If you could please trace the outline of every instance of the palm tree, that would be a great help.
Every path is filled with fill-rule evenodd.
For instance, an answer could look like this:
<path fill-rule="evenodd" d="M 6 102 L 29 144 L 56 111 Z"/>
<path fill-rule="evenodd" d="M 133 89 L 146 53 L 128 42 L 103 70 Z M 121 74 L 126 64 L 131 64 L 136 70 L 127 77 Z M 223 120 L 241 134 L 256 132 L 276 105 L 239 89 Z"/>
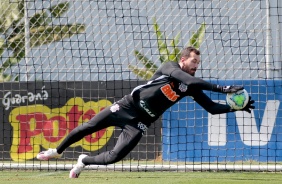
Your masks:
<path fill-rule="evenodd" d="M 18 81 L 18 74 L 10 74 L 4 73 L 13 66 L 17 65 L 25 56 L 25 39 L 26 33 L 25 16 L 25 7 L 28 3 L 23 0 L 14 1 L 6 0 L 1 0 L 0 5 L 0 16 L 1 14 L 0 24 L 0 82 L 10 81 L 13 80 Z M 58 41 L 59 41 L 65 38 L 68 38 L 75 34 L 81 33 L 85 31 L 85 24 L 67 24 L 53 25 L 52 22 L 59 18 L 69 10 L 69 2 L 63 2 L 50 7 L 51 8 L 45 9 L 45 8 L 35 12 L 32 16 L 28 18 L 29 25 L 29 29 L 28 31 L 30 40 L 29 41 L 29 47 L 32 48 Z"/>
<path fill-rule="evenodd" d="M 174 37 L 168 47 L 167 39 L 164 38 L 159 26 L 156 21 L 156 19 L 154 19 L 154 24 L 153 22 L 154 30 L 155 32 L 157 37 L 158 49 L 160 54 L 159 59 L 161 63 L 172 61 L 178 62 L 180 58 L 180 49 L 177 45 L 179 44 L 180 34 L 180 33 L 177 34 L 175 38 Z M 135 66 L 129 64 L 129 68 L 134 74 L 143 79 L 147 80 L 151 78 L 158 68 L 158 66 L 154 64 L 154 62 L 150 60 L 140 52 L 136 49 L 134 52 L 135 57 L 145 66 L 143 68 L 139 68 Z M 190 38 L 188 46 L 192 46 L 196 48 L 199 48 L 203 40 L 205 32 L 205 23 L 202 23 L 200 27 L 197 31 L 192 33 L 192 37 Z"/>

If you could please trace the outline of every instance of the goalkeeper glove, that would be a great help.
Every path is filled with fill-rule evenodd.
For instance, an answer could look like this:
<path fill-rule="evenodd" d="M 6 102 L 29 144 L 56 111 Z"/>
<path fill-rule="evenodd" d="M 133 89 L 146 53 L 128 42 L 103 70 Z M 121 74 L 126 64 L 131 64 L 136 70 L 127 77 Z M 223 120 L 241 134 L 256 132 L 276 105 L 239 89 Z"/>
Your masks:
<path fill-rule="evenodd" d="M 253 100 L 251 100 L 251 96 L 249 96 L 249 100 L 247 105 L 242 109 L 239 110 L 231 109 L 232 112 L 237 111 L 245 111 L 249 113 L 251 113 L 251 110 L 255 109 L 255 106 L 253 104 L 256 102 Z"/>
<path fill-rule="evenodd" d="M 232 86 L 227 86 L 213 85 L 213 87 L 212 91 L 224 93 L 233 93 L 243 89 L 245 88 L 242 86 L 230 85 Z"/>

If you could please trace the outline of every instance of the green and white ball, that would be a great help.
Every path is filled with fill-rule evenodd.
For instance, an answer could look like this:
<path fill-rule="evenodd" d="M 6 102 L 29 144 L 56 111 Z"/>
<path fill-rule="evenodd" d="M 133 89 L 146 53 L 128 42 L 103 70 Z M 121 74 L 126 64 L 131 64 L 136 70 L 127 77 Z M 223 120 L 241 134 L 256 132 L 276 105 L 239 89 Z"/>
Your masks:
<path fill-rule="evenodd" d="M 226 101 L 229 106 L 233 109 L 238 110 L 242 109 L 248 104 L 249 98 L 248 92 L 244 89 L 242 90 L 240 90 L 234 93 L 228 93 L 226 96 Z"/>

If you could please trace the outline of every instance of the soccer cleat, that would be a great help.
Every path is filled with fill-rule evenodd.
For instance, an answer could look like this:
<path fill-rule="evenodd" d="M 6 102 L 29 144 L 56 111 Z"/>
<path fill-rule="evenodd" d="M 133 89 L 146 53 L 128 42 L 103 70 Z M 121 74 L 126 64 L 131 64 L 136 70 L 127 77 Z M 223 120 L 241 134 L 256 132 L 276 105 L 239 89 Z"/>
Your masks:
<path fill-rule="evenodd" d="M 57 151 L 57 149 L 53 149 L 49 148 L 47 151 L 43 151 L 37 154 L 37 158 L 38 160 L 42 160 L 46 161 L 52 158 L 59 158 L 63 155 L 62 154 L 58 154 Z"/>
<path fill-rule="evenodd" d="M 84 154 L 81 154 L 78 159 L 77 164 L 73 167 L 71 171 L 70 170 L 69 178 L 78 178 L 83 169 L 84 169 L 85 165 L 86 164 L 83 164 L 82 160 L 86 157 L 88 156 Z"/>

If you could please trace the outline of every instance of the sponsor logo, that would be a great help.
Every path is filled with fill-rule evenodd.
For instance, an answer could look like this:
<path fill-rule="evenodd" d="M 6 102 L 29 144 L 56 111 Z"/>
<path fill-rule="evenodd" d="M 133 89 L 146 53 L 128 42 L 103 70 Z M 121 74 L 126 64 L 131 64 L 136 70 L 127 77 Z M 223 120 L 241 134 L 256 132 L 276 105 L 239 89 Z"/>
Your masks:
<path fill-rule="evenodd" d="M 138 124 L 138 128 L 142 130 L 144 132 L 142 133 L 143 135 L 145 131 L 146 132 L 148 128 L 146 125 L 140 122 Z"/>
<path fill-rule="evenodd" d="M 188 86 L 186 84 L 182 83 L 180 83 L 179 86 L 179 90 L 182 92 L 186 92 L 188 88 Z"/>
<path fill-rule="evenodd" d="M 111 102 L 107 100 L 100 100 L 96 102 L 92 101 L 86 102 L 81 98 L 76 97 L 69 100 L 63 107 L 51 109 L 43 104 L 38 104 L 14 108 L 9 115 L 9 121 L 13 128 L 13 132 L 12 143 L 10 152 L 12 160 L 17 161 L 22 161 L 35 158 L 40 151 L 42 146 L 45 149 L 59 145 L 66 136 L 76 127 L 88 121 L 103 109 L 111 104 Z M 93 151 L 98 150 L 105 145 L 113 134 L 114 128 L 112 127 L 108 127 L 85 137 L 79 141 L 71 145 L 70 147 L 80 146 L 87 151 Z"/>
<path fill-rule="evenodd" d="M 238 128 L 238 132 L 244 145 L 251 146 L 266 146 L 270 141 L 275 126 L 275 122 L 278 117 L 280 101 L 278 100 L 267 100 L 266 105 L 262 119 L 258 127 L 257 119 L 253 111 L 249 113 L 241 111 L 235 111 L 236 117 L 236 121 Z M 227 114 L 221 114 L 213 115 L 209 114 L 208 123 L 208 142 L 209 146 L 226 146 L 227 142 L 228 135 L 227 128 Z M 226 101 L 221 101 L 224 102 Z"/>
<path fill-rule="evenodd" d="M 41 93 L 36 93 L 28 92 L 27 95 L 24 95 L 16 94 L 12 96 L 12 92 L 10 91 L 5 94 L 2 100 L 2 104 L 4 105 L 5 109 L 6 110 L 7 110 L 12 106 L 16 104 L 18 105 L 18 104 L 31 102 L 35 102 L 39 100 L 47 100 L 49 96 L 47 90 L 45 90 L 45 86 L 44 85 L 41 89 Z"/>
<path fill-rule="evenodd" d="M 151 112 L 151 110 L 147 107 L 145 102 L 142 100 L 140 100 L 140 105 L 151 117 L 155 117 L 155 114 Z"/>
<path fill-rule="evenodd" d="M 120 110 L 120 108 L 118 104 L 115 104 L 110 107 L 111 112 L 113 112 L 113 113 Z"/>
<path fill-rule="evenodd" d="M 173 90 L 169 84 L 164 85 L 166 86 L 161 87 L 161 90 L 162 92 L 169 100 L 174 102 L 175 101 L 179 98 L 177 97 L 181 97 L 178 95 L 177 95 L 175 91 L 173 91 Z"/>

